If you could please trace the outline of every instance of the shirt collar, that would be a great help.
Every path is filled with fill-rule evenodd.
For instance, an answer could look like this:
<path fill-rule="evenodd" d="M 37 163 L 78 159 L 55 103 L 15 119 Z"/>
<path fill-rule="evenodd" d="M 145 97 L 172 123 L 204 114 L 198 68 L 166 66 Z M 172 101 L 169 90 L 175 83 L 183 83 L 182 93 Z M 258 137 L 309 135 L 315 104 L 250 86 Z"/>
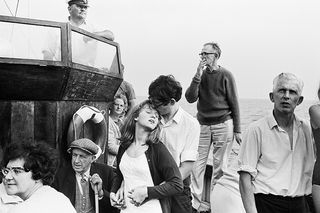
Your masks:
<path fill-rule="evenodd" d="M 277 122 L 273 114 L 273 110 L 270 115 L 267 118 L 267 122 L 270 129 L 271 129 L 275 127 L 279 127 L 278 126 Z M 298 117 L 295 115 L 293 116 L 295 117 L 294 121 L 297 127 L 298 127 L 302 124 L 302 120 Z"/>
<path fill-rule="evenodd" d="M 79 179 L 84 178 L 87 182 L 90 176 L 90 167 L 82 176 L 81 174 L 76 172 L 76 177 L 81 178 Z"/>
<path fill-rule="evenodd" d="M 182 117 L 182 111 L 180 105 L 179 107 L 173 118 L 170 120 L 175 122 L 178 123 L 181 121 Z M 162 125 L 165 125 L 164 118 L 163 120 L 162 116 L 160 121 Z M 166 123 L 171 123 L 170 121 Z"/>

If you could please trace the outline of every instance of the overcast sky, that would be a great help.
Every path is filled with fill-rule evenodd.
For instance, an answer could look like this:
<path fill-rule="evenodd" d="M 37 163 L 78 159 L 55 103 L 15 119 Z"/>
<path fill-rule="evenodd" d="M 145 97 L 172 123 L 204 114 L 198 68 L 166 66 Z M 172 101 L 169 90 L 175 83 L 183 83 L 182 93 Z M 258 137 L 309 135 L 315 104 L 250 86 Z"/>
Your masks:
<path fill-rule="evenodd" d="M 320 0 L 267 0 L 263 1 L 255 0 L 116 0 L 89 0 L 88 20 L 112 31 L 115 35 L 115 41 L 119 43 L 125 68 L 124 78 L 133 84 L 136 94 L 140 96 L 146 96 L 148 87 L 152 80 L 162 74 L 173 74 L 181 83 L 185 92 L 196 70 L 199 60 L 199 53 L 204 43 L 212 41 L 217 42 L 223 50 L 219 63 L 233 73 L 236 81 L 240 98 L 268 98 L 268 94 L 272 87 L 272 79 L 281 72 L 292 72 L 302 79 L 305 84 L 303 93 L 306 99 L 316 99 L 316 93 L 320 79 Z M 68 14 L 66 0 L 20 0 L 17 16 L 64 22 Z M 6 2 L 14 13 L 18 0 L 0 0 L 0 15 L 11 15 L 5 4 Z"/>

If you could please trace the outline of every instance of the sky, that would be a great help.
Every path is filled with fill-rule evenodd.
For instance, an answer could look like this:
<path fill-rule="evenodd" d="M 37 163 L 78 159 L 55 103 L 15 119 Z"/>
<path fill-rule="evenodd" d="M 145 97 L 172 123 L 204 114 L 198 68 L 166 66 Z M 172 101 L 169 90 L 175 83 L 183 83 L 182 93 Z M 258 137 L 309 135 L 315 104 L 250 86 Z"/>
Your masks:
<path fill-rule="evenodd" d="M 233 73 L 237 85 L 239 98 L 257 98 L 266 99 L 272 88 L 272 79 L 281 72 L 290 72 L 295 74 L 303 80 L 305 84 L 303 94 L 307 100 L 316 100 L 320 77 L 320 0 L 314 0 L 173 0 L 89 0 L 88 21 L 113 32 L 115 36 L 115 40 L 120 46 L 122 60 L 125 67 L 124 78 L 132 84 L 137 96 L 147 96 L 149 84 L 160 75 L 172 74 L 182 85 L 184 92 L 189 85 L 200 60 L 199 54 L 205 42 L 217 42 L 223 51 L 218 63 Z M 66 0 L 20 0 L 16 16 L 38 19 L 64 22 L 68 14 Z M 0 0 L 0 15 L 11 15 L 5 4 L 5 1 L 14 13 L 18 0 Z"/>

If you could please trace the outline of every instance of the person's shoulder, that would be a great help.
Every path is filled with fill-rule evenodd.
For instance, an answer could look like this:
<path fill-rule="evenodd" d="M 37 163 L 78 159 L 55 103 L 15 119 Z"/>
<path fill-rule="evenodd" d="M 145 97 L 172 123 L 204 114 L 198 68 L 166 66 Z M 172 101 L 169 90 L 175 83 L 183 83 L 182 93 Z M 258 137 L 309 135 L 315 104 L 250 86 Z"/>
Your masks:
<path fill-rule="evenodd" d="M 193 125 L 199 125 L 199 124 L 198 120 L 189 113 L 185 111 L 181 106 L 179 109 L 179 110 L 183 118 L 184 119 L 188 122 L 189 122 Z"/>
<path fill-rule="evenodd" d="M 309 108 L 309 113 L 310 115 L 314 113 L 320 113 L 320 105 L 318 104 L 313 104 L 315 105 L 311 105 Z"/>
<path fill-rule="evenodd" d="M 94 162 L 93 164 L 92 162 L 92 167 L 95 167 L 99 172 L 99 170 L 102 171 L 108 171 L 106 172 L 112 171 L 112 167 L 106 164 L 102 163 Z"/>
<path fill-rule="evenodd" d="M 222 75 L 230 78 L 233 78 L 233 76 L 232 72 L 225 68 L 221 66 L 220 67 L 220 71 Z"/>

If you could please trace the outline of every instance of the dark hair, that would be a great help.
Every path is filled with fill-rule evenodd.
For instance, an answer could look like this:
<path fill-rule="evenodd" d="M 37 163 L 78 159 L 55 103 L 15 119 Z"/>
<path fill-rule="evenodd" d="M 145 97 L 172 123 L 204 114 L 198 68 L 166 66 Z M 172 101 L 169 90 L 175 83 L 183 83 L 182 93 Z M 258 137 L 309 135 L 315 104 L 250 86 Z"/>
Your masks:
<path fill-rule="evenodd" d="M 211 45 L 213 49 L 217 52 L 216 57 L 219 59 L 221 55 L 221 50 L 218 44 L 213 42 L 207 42 L 209 43 L 205 43 L 204 46 L 209 45 Z"/>
<path fill-rule="evenodd" d="M 11 143 L 7 145 L 4 152 L 3 159 L 1 165 L 2 167 L 6 167 L 9 162 L 10 161 L 18 159 L 22 159 L 25 161 L 24 166 L 24 170 L 32 172 L 32 178 L 35 180 L 42 180 L 43 185 L 49 185 L 53 182 L 55 173 L 59 165 L 59 159 L 57 151 L 49 146 L 49 145 L 43 142 L 21 142 L 17 143 Z"/>
<path fill-rule="evenodd" d="M 137 105 L 136 105 L 126 118 L 123 125 L 120 130 L 121 131 L 121 135 L 120 139 L 119 139 L 124 146 L 127 147 L 132 143 L 135 138 L 135 127 L 136 123 L 135 118 L 137 118 L 142 109 L 147 106 L 148 107 L 157 111 L 159 115 L 160 115 L 158 111 L 154 108 L 150 100 L 146 100 Z M 159 141 L 160 128 L 159 124 L 158 124 L 155 129 L 151 131 L 148 137 L 146 142 L 147 144 L 158 143 Z"/>
<path fill-rule="evenodd" d="M 182 92 L 182 88 L 179 82 L 175 80 L 174 76 L 173 75 L 169 75 L 165 76 L 166 75 L 161 75 L 150 84 L 148 92 L 149 92 L 149 97 L 152 99 L 156 99 L 161 102 L 166 104 L 170 102 L 173 97 L 177 103 L 181 98 Z"/>

